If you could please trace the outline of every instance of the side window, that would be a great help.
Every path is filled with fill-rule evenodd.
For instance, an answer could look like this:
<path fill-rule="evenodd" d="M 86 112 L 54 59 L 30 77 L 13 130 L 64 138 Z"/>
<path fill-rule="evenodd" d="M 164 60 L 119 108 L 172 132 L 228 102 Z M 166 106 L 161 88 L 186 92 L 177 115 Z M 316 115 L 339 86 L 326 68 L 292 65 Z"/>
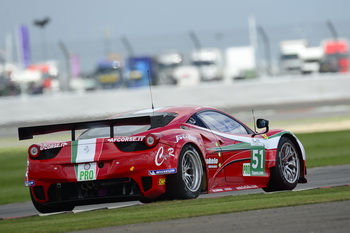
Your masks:
<path fill-rule="evenodd" d="M 193 114 L 195 115 L 191 116 L 187 122 L 187 123 L 195 125 L 202 127 L 207 128 L 207 127 L 197 115 L 198 114 Z"/>
<path fill-rule="evenodd" d="M 238 122 L 232 118 L 224 114 L 218 112 L 212 111 L 205 111 L 207 112 L 202 112 L 198 114 L 198 118 L 202 120 L 210 129 L 226 133 L 239 134 L 248 134 L 248 133 L 244 126 L 243 126 Z"/>

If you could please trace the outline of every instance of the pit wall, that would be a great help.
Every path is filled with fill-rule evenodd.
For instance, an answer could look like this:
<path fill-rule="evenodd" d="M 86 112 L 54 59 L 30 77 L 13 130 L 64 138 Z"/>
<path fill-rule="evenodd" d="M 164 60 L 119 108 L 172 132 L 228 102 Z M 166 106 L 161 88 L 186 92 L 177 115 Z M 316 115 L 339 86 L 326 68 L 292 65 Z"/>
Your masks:
<path fill-rule="evenodd" d="M 229 82 L 203 83 L 198 86 L 152 86 L 153 103 L 155 107 L 179 105 L 202 105 L 220 107 L 229 107 L 251 106 L 263 104 L 273 104 L 296 103 L 307 101 L 319 101 L 346 98 L 350 98 L 350 74 L 335 74 L 281 77 L 264 77 L 253 80 L 248 80 Z M 102 118 L 121 112 L 141 108 L 149 108 L 152 106 L 151 101 L 150 89 L 147 87 L 136 89 L 119 89 L 79 93 L 57 93 L 49 95 L 33 96 L 9 97 L 0 98 L 0 127 L 15 123 L 18 124 L 38 121 L 79 119 Z"/>

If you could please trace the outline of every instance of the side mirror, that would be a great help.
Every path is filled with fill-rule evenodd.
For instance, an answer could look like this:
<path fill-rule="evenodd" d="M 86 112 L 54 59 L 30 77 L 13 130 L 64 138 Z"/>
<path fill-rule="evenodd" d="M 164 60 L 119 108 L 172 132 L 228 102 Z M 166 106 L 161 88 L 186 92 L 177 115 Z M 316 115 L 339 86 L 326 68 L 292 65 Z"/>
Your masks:
<path fill-rule="evenodd" d="M 259 135 L 267 133 L 269 130 L 269 122 L 268 120 L 259 118 L 258 120 L 257 118 L 256 124 L 257 128 L 261 129 L 262 128 L 266 128 L 264 132 L 259 133 L 255 133 L 251 136 L 253 137 L 257 135 Z"/>
<path fill-rule="evenodd" d="M 256 124 L 257 124 L 257 128 L 261 129 L 262 128 L 268 128 L 269 126 L 269 121 L 264 119 L 258 118 Z"/>

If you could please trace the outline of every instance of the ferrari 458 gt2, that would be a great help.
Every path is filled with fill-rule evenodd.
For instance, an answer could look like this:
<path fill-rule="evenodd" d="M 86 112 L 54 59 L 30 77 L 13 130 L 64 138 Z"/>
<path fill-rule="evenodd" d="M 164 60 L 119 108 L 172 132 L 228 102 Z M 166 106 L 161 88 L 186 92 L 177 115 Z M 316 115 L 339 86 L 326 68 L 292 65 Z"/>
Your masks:
<path fill-rule="evenodd" d="M 71 141 L 53 141 L 34 144 L 29 147 L 25 185 L 29 187 L 32 201 L 37 210 L 44 213 L 71 210 L 78 205 L 116 201 L 135 200 L 146 202 L 162 199 L 183 199 L 196 198 L 201 193 L 212 193 L 248 189 L 262 188 L 266 191 L 291 190 L 295 188 L 298 182 L 305 183 L 306 168 L 304 148 L 295 135 L 290 132 L 282 130 L 269 130 L 268 120 L 258 119 L 255 126 L 265 131 L 258 133 L 253 130 L 232 116 L 216 108 L 196 106 L 180 106 L 136 111 L 121 114 L 105 120 L 26 127 L 19 128 L 19 140 L 32 139 L 34 135 L 45 134 L 62 131 L 71 131 Z M 85 130 L 76 138 L 76 130 Z"/>

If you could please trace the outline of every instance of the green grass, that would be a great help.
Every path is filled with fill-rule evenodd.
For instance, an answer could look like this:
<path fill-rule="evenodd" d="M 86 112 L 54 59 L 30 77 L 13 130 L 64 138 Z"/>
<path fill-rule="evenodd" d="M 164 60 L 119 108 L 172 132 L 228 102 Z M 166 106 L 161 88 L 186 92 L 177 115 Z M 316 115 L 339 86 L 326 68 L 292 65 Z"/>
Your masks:
<path fill-rule="evenodd" d="M 0 204 L 28 201 L 30 200 L 28 188 L 24 186 L 24 179 L 26 170 L 27 156 L 27 149 L 24 147 L 10 147 L 6 148 L 0 148 L 0 182 L 1 186 L 0 193 Z"/>
<path fill-rule="evenodd" d="M 350 164 L 350 155 L 348 145 L 350 138 L 350 130 L 345 131 L 330 132 L 301 134 L 297 134 L 297 136 L 304 145 L 306 152 L 308 168 L 333 165 Z M 1 186 L 0 193 L 0 204 L 5 204 L 9 203 L 30 201 L 28 188 L 24 187 L 24 177 L 26 170 L 26 164 L 27 148 L 22 144 L 14 146 L 8 142 L 9 146 L 4 145 L 0 150 L 0 182 Z"/>
<path fill-rule="evenodd" d="M 305 148 L 308 168 L 324 166 L 338 165 L 345 164 L 350 164 L 350 153 L 349 149 L 350 135 L 350 129 L 345 131 L 327 132 L 318 133 L 298 134 L 296 135 L 303 144 Z"/>
<path fill-rule="evenodd" d="M 311 204 L 325 202 L 350 200 L 350 187 L 338 187 L 327 189 L 318 189 L 294 192 L 285 192 L 266 194 L 239 195 L 216 198 L 175 201 L 160 202 L 144 205 L 140 205 L 124 208 L 109 210 L 100 210 L 92 211 L 76 214 L 62 214 L 44 217 L 36 216 L 10 220 L 0 221 L 0 232 L 23 232 L 23 228 L 27 232 L 61 232 L 74 231 L 112 226 L 160 221 L 211 215 L 262 209 Z"/>

